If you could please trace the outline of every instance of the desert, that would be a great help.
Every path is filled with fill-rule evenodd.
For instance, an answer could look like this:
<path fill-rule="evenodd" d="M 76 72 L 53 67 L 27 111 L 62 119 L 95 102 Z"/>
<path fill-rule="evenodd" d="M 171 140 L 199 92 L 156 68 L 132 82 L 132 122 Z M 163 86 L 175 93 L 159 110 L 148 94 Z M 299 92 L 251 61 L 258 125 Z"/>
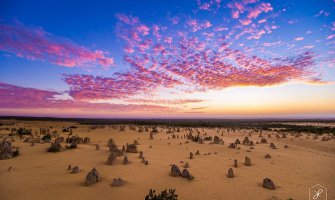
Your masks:
<path fill-rule="evenodd" d="M 334 189 L 335 142 L 333 134 L 325 134 L 319 135 L 308 133 L 280 132 L 272 130 L 268 131 L 262 131 L 254 129 L 236 129 L 217 127 L 190 127 L 159 125 L 135 125 L 131 124 L 89 125 L 76 122 L 40 121 L 1 120 L 1 141 L 7 141 L 11 143 L 13 150 L 18 147 L 20 155 L 8 159 L 0 160 L 0 199 L 111 199 L 144 199 L 150 189 L 161 191 L 165 189 L 175 189 L 179 199 L 293 199 L 308 199 L 310 187 L 317 183 L 328 188 L 328 200 L 335 196 Z M 18 135 L 14 130 L 21 128 L 31 130 L 31 135 Z M 91 183 L 87 183 L 88 175 L 94 168 L 100 176 L 91 178 Z M 54 143 L 58 143 L 61 147 L 55 152 L 47 152 Z M 270 179 L 271 183 L 269 187 L 264 186 L 263 179 Z M 235 148 L 230 148 L 230 144 L 235 144 Z M 78 138 L 76 142 L 68 140 Z M 51 135 L 50 139 L 44 135 Z M 71 147 L 75 143 L 76 147 Z"/>

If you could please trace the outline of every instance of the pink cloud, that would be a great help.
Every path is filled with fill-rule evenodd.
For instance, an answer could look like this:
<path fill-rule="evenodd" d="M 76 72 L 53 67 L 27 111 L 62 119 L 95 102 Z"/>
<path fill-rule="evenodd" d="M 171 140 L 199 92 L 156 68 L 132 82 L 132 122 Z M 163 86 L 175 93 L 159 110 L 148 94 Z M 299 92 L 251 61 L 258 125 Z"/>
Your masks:
<path fill-rule="evenodd" d="M 140 25 L 136 27 L 136 30 L 144 36 L 148 35 L 150 30 L 146 25 Z"/>
<path fill-rule="evenodd" d="M 302 37 L 297 37 L 296 39 L 295 37 L 295 41 L 301 41 L 305 39 Z"/>
<path fill-rule="evenodd" d="M 266 21 L 266 19 L 262 19 L 258 21 L 259 24 L 267 22 Z"/>
<path fill-rule="evenodd" d="M 232 18 L 236 19 L 239 18 L 239 11 L 235 10 L 237 11 L 232 11 Z"/>
<path fill-rule="evenodd" d="M 67 100 L 62 100 L 55 97 L 57 95 L 61 95 L 61 93 L 56 92 L 52 91 L 29 88 L 12 85 L 0 82 L 0 108 L 7 109 L 29 109 L 33 108 L 40 109 L 46 108 L 50 109 L 65 110 L 70 110 L 77 109 L 75 110 L 98 111 L 129 111 L 127 112 L 136 111 L 152 111 L 156 112 L 169 111 L 176 111 L 176 108 L 169 107 L 165 106 L 147 104 L 121 104 L 99 103 L 93 103 L 81 101 Z"/>
<path fill-rule="evenodd" d="M 98 65 L 105 67 L 113 66 L 114 62 L 113 58 L 108 56 L 108 53 L 101 50 L 95 50 L 93 51 L 85 47 L 78 45 L 67 39 L 53 35 L 40 28 L 30 27 L 22 25 L 12 25 L 0 24 L 0 50 L 3 51 L 15 54 L 19 57 L 23 57 L 32 60 L 37 60 L 48 61 L 54 64 L 67 67 L 90 67 Z"/>
<path fill-rule="evenodd" d="M 325 39 L 329 40 L 335 38 L 335 34 L 327 36 L 327 38 Z"/>
<path fill-rule="evenodd" d="M 177 105 L 193 103 L 199 103 L 204 102 L 204 100 L 196 99 L 130 99 L 126 101 L 128 102 L 135 103 L 147 103 L 164 104 L 172 104 Z"/>
<path fill-rule="evenodd" d="M 265 3 L 263 2 L 254 8 L 249 10 L 249 12 L 247 16 L 249 19 L 253 19 L 257 18 L 260 14 L 264 12 L 265 13 L 266 13 L 273 10 L 273 8 L 270 3 Z"/>
<path fill-rule="evenodd" d="M 247 18 L 248 19 L 241 19 L 239 20 L 241 24 L 246 26 L 247 25 L 251 24 L 252 22 L 252 20 Z"/>
<path fill-rule="evenodd" d="M 313 54 L 307 53 L 290 57 L 276 57 L 265 59 L 252 54 L 255 48 L 241 43 L 235 43 L 234 39 L 237 40 L 243 37 L 247 39 L 260 39 L 263 35 L 268 34 L 279 27 L 274 24 L 269 25 L 260 23 L 252 23 L 252 19 L 263 13 L 273 10 L 270 4 L 263 4 L 256 1 L 247 1 L 251 4 L 256 4 L 251 8 L 243 2 L 232 4 L 232 9 L 244 12 L 243 16 L 247 16 L 253 8 L 259 10 L 247 17 L 239 19 L 244 26 L 238 25 L 231 30 L 224 27 L 213 27 L 210 21 L 203 21 L 187 18 L 185 28 L 178 31 L 166 28 L 163 36 L 158 28 L 143 24 L 137 24 L 128 28 L 122 35 L 126 46 L 130 46 L 136 53 L 126 53 L 125 62 L 132 68 L 124 73 L 116 73 L 111 77 L 99 77 L 80 75 L 66 75 L 65 81 L 70 85 L 70 94 L 74 99 L 83 100 L 106 99 L 132 99 L 138 95 L 155 96 L 157 92 L 171 89 L 184 93 L 205 92 L 211 89 L 222 89 L 242 85 L 252 85 L 259 86 L 279 84 L 295 80 L 309 80 L 316 76 L 313 71 Z M 154 36 L 149 37 L 139 34 L 137 40 L 133 40 L 130 32 L 140 25 L 152 27 L 153 36 L 156 30 L 162 38 Z M 263 47 L 275 47 L 285 44 L 281 41 L 259 44 Z M 239 50 L 232 48 L 239 44 L 244 50 Z M 258 48 L 259 52 L 264 52 L 264 50 Z M 145 45 L 146 41 L 151 41 Z"/>
<path fill-rule="evenodd" d="M 139 23 L 139 21 L 138 17 L 129 16 L 122 14 L 116 14 L 116 18 L 123 22 L 124 23 L 129 25 L 133 25 L 137 23 Z"/>

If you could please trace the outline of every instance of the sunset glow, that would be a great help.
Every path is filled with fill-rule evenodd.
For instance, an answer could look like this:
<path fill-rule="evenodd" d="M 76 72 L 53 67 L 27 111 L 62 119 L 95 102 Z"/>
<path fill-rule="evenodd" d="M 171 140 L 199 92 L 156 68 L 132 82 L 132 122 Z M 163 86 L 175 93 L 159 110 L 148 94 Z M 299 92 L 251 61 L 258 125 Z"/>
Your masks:
<path fill-rule="evenodd" d="M 0 115 L 18 115 L 68 117 L 177 118 L 236 118 L 269 117 L 335 117 L 335 1 L 331 0 L 318 1 L 314 0 L 307 1 L 299 0 L 290 1 L 252 0 L 228 1 L 218 0 L 156 1 L 115 1 L 97 2 L 93 5 L 79 1 L 36 1 L 36 3 L 7 1 L 2 2 L 0 8 Z"/>

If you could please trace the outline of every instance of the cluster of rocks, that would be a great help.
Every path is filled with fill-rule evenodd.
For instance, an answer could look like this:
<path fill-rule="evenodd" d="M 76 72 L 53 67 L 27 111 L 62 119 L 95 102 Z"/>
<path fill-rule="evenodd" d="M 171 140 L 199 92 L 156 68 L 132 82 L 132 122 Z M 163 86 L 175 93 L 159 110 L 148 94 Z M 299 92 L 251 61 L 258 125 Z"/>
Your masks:
<path fill-rule="evenodd" d="M 144 165 L 148 165 L 149 164 L 148 159 L 147 161 L 143 155 L 143 153 L 141 150 L 139 153 L 139 158 L 141 159 L 141 163 L 146 164 Z"/>
<path fill-rule="evenodd" d="M 173 164 L 171 167 L 171 170 L 170 175 L 174 177 L 180 177 L 185 178 L 189 180 L 193 180 L 194 178 L 194 176 L 190 174 L 190 173 L 187 168 L 183 169 L 183 171 L 181 172 L 178 166 Z"/>
<path fill-rule="evenodd" d="M 224 141 L 220 138 L 218 136 L 214 136 L 214 139 L 212 143 L 210 144 L 224 144 Z"/>

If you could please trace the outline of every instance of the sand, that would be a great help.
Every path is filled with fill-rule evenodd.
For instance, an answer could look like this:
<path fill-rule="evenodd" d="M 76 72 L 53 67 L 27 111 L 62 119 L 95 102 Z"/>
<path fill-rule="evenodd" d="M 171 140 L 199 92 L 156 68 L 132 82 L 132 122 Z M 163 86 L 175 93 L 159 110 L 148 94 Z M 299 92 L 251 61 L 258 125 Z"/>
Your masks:
<path fill-rule="evenodd" d="M 65 149 L 65 143 L 62 143 L 62 150 L 58 153 L 51 153 L 46 151 L 50 143 L 32 145 L 17 139 L 12 145 L 20 147 L 21 154 L 17 157 L 7 160 L 0 160 L 0 200 L 72 199 L 143 199 L 151 188 L 160 191 L 164 189 L 175 188 L 179 198 L 187 200 L 238 199 L 309 199 L 309 187 L 319 183 L 328 188 L 328 199 L 335 199 L 335 139 L 323 143 L 320 136 L 318 140 L 306 139 L 307 134 L 297 138 L 289 135 L 286 139 L 267 138 L 267 133 L 262 135 L 268 140 L 268 144 L 257 144 L 248 152 L 249 146 L 238 145 L 241 150 L 228 148 L 229 143 L 239 138 L 241 142 L 247 134 L 240 131 L 221 134 L 212 129 L 203 129 L 209 135 L 217 135 L 224 140 L 225 145 L 215 144 L 199 144 L 192 142 L 185 144 L 186 139 L 172 139 L 171 134 L 166 134 L 167 129 L 157 128 L 160 132 L 154 135 L 154 139 L 150 140 L 149 132 L 140 133 L 136 131 L 131 131 L 128 126 L 123 133 L 108 127 L 101 129 L 89 130 L 87 125 L 61 122 L 54 122 L 24 121 L 15 125 L 15 127 L 31 127 L 34 131 L 40 128 L 53 126 L 60 133 L 63 126 L 79 126 L 72 132 L 82 137 L 90 137 L 91 144 L 79 144 L 77 149 Z M 112 137 L 120 149 L 127 143 L 132 143 L 135 139 L 139 142 L 138 150 L 143 151 L 145 159 L 149 161 L 149 165 L 144 165 L 138 157 L 138 153 L 127 153 L 130 164 L 122 165 L 123 157 L 118 157 L 114 165 L 107 165 L 106 161 L 110 152 L 106 142 Z M 191 181 L 178 177 L 170 177 L 170 164 L 177 164 L 181 170 L 187 161 L 190 165 L 189 171 L 196 178 Z M 102 177 L 102 181 L 90 187 L 84 186 L 85 177 L 94 166 Z M 265 177 L 272 179 L 277 187 L 277 190 L 269 190 L 262 187 L 261 183 Z M 123 187 L 111 187 L 112 179 L 120 177 L 128 182 Z M 72 174 L 67 169 L 69 164 L 80 167 L 81 172 L 77 174 Z M 245 156 L 251 157 L 252 167 L 244 166 L 244 160 Z M 234 169 L 235 178 L 227 178 L 227 172 L 230 167 Z M 248 138 L 255 142 L 260 140 L 257 133 Z M 239 167 L 233 168 L 233 159 L 238 159 Z M 272 150 L 269 146 L 272 141 L 278 148 Z M 194 160 L 189 159 L 189 152 L 194 152 Z M 186 134 L 185 129 L 181 129 L 179 136 Z M 272 159 L 264 159 L 265 154 L 270 154 Z M 95 144 L 100 144 L 100 150 L 96 150 Z M 200 151 L 201 155 L 195 155 L 196 150 Z M 2 129 L 1 134 L 9 133 Z M 61 133 L 66 139 L 67 133 Z M 290 148 L 283 148 L 286 143 Z M 12 165 L 13 170 L 6 170 Z"/>

